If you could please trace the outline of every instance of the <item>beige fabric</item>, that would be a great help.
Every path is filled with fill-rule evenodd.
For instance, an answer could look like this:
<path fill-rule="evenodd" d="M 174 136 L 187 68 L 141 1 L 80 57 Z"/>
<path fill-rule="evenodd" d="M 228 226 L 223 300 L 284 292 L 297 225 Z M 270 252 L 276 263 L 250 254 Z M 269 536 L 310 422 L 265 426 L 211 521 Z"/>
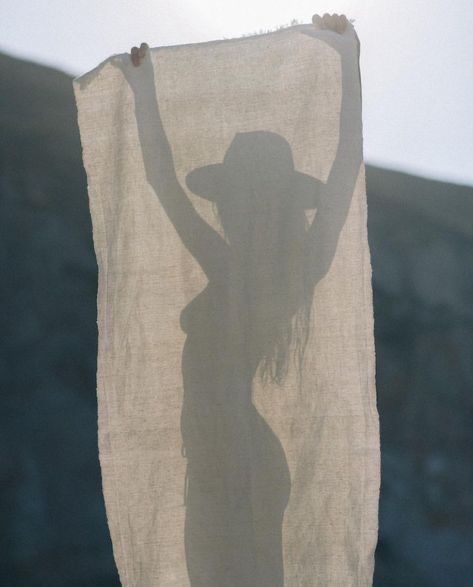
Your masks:
<path fill-rule="evenodd" d="M 209 587 L 244 586 L 366 586 L 372 583 L 379 485 L 379 443 L 374 378 L 373 314 L 364 168 L 362 160 L 361 102 L 356 41 L 352 27 L 343 36 L 302 24 L 269 34 L 199 44 L 153 48 L 140 68 L 133 68 L 127 54 L 115 55 L 73 82 L 88 186 L 95 249 L 99 268 L 98 313 L 99 345 L 97 379 L 99 453 L 106 510 L 116 563 L 123 586 Z"/>

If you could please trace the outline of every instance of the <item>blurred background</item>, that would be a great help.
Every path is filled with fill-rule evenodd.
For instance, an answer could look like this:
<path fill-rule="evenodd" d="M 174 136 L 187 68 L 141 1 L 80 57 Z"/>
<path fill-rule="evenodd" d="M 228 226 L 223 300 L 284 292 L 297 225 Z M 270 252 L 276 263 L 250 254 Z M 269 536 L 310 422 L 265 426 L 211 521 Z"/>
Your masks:
<path fill-rule="evenodd" d="M 72 81 L 113 54 L 122 53 L 145 40 L 152 46 L 195 42 L 265 31 L 294 22 L 309 22 L 313 13 L 342 12 L 353 18 L 362 46 L 364 147 L 367 164 L 368 228 L 373 267 L 378 405 L 381 420 L 382 480 L 379 541 L 376 557 L 375 586 L 454 587 L 473 586 L 473 273 L 471 269 L 473 246 L 473 67 L 473 5 L 463 0 L 448 8 L 444 0 L 417 0 L 397 6 L 387 1 L 298 1 L 296 8 L 287 1 L 211 0 L 150 1 L 104 0 L 97 6 L 91 0 L 0 1 L 0 256 L 2 269 L 0 328 L 0 585 L 20 587 L 119 586 L 103 504 L 97 446 L 96 361 L 96 300 L 97 272 Z"/>

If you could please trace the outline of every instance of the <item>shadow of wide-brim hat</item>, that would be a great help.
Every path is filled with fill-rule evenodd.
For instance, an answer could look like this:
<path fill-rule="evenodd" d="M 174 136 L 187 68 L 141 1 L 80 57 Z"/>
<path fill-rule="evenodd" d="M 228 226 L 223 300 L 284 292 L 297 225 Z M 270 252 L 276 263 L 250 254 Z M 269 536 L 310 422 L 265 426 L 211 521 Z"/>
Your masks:
<path fill-rule="evenodd" d="M 189 173 L 186 177 L 186 184 L 190 191 L 201 197 L 211 201 L 217 202 L 227 194 L 230 189 L 247 186 L 249 178 L 271 178 L 277 183 L 281 177 L 289 186 L 286 196 L 303 209 L 312 209 L 317 208 L 319 195 L 323 183 L 309 175 L 295 170 L 291 148 L 287 140 L 278 134 L 266 131 L 236 133 L 226 153 L 222 163 L 212 164 L 197 168 Z"/>

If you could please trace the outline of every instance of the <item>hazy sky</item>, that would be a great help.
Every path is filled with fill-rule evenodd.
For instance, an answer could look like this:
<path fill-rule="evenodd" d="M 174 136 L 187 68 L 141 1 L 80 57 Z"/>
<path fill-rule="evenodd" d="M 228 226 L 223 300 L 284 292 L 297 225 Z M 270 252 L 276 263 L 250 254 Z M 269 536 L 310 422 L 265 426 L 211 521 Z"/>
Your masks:
<path fill-rule="evenodd" d="M 447 9 L 445 0 L 415 0 L 400 2 L 393 0 L 296 0 L 148 0 L 0 0 L 0 51 L 56 67 L 74 75 L 85 73 L 111 55 L 128 51 L 132 45 L 145 41 L 152 46 L 197 42 L 240 35 L 287 24 L 294 18 L 301 22 L 310 22 L 313 13 L 342 12 L 353 18 L 362 46 L 364 141 L 365 158 L 369 162 L 441 179 L 473 184 L 473 0 L 454 0 Z"/>

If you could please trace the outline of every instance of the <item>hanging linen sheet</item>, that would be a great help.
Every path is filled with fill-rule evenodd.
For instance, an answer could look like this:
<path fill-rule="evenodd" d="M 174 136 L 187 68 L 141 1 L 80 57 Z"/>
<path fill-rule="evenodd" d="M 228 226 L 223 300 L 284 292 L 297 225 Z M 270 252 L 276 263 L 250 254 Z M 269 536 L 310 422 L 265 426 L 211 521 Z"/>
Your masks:
<path fill-rule="evenodd" d="M 357 38 L 351 24 L 343 35 L 301 24 L 275 32 L 236 39 L 150 49 L 140 67 L 132 66 L 129 54 L 115 55 L 73 81 L 99 273 L 97 305 L 99 338 L 97 380 L 99 454 L 107 518 L 120 581 L 125 587 L 362 586 L 371 585 L 377 532 L 379 477 L 379 435 L 376 402 L 371 275 L 362 143 L 361 102 Z"/>

